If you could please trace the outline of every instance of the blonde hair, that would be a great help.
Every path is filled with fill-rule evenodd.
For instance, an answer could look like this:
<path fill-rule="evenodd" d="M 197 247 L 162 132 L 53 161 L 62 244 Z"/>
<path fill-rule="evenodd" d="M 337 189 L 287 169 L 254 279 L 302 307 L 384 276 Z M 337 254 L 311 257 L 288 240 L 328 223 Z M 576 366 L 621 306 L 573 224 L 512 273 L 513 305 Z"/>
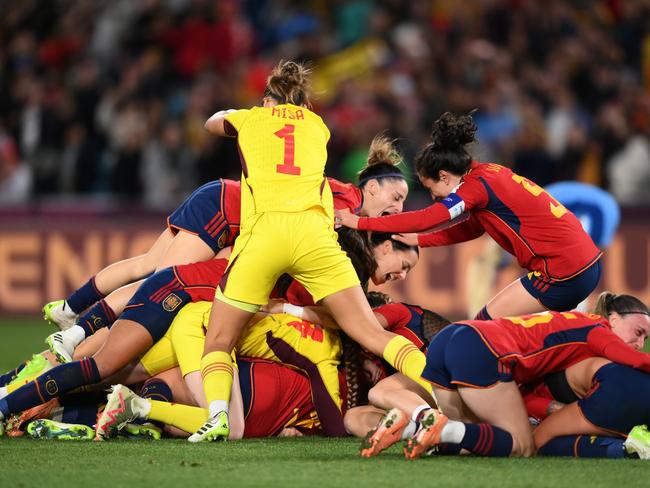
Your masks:
<path fill-rule="evenodd" d="M 358 185 L 361 189 L 370 179 L 400 179 L 406 179 L 399 167 L 404 159 L 395 146 L 395 140 L 391 140 L 382 134 L 377 134 L 373 139 L 370 145 L 367 158 L 367 164 L 359 171 Z"/>
<path fill-rule="evenodd" d="M 311 89 L 311 83 L 310 78 L 311 70 L 302 64 L 291 61 L 283 61 L 281 60 L 268 77 L 264 97 L 271 97 L 281 104 L 288 103 L 300 106 L 310 107 Z"/>

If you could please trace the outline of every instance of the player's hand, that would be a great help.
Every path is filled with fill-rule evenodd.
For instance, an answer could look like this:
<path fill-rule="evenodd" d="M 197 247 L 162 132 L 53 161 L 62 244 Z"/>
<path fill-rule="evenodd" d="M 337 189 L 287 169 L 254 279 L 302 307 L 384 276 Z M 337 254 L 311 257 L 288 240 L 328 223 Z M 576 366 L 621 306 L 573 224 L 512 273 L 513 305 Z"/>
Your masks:
<path fill-rule="evenodd" d="M 335 228 L 339 228 L 342 226 L 348 227 L 354 229 L 358 229 L 358 224 L 359 218 L 357 215 L 353 214 L 347 209 L 343 210 L 335 210 Z"/>
<path fill-rule="evenodd" d="M 391 236 L 393 239 L 403 243 L 410 246 L 418 246 L 418 233 L 407 233 L 405 234 L 395 234 Z"/>
<path fill-rule="evenodd" d="M 381 367 L 373 361 L 369 359 L 365 359 L 362 364 L 362 367 L 367 378 L 373 385 L 377 383 L 381 378 L 383 372 Z"/>
<path fill-rule="evenodd" d="M 285 427 L 278 433 L 277 437 L 299 437 L 303 436 L 302 432 L 301 432 L 297 429 L 293 427 Z"/>

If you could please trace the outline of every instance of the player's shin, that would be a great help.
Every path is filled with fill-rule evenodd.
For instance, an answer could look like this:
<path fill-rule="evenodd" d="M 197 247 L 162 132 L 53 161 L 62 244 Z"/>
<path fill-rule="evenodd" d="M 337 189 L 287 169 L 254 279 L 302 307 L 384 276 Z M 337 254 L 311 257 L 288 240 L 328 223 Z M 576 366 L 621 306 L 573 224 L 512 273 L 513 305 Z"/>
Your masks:
<path fill-rule="evenodd" d="M 233 374 L 234 368 L 232 358 L 230 354 L 222 351 L 214 351 L 205 355 L 201 361 L 201 372 L 204 389 L 208 403 L 211 417 L 216 416 L 220 411 L 228 412 L 228 408 L 233 381 Z"/>
<path fill-rule="evenodd" d="M 431 386 L 421 378 L 421 374 L 424 369 L 426 362 L 426 357 L 415 345 L 403 336 L 395 335 L 387 344 L 383 352 L 384 359 L 389 362 L 392 366 L 403 374 L 422 386 L 430 393 L 432 392 Z"/>

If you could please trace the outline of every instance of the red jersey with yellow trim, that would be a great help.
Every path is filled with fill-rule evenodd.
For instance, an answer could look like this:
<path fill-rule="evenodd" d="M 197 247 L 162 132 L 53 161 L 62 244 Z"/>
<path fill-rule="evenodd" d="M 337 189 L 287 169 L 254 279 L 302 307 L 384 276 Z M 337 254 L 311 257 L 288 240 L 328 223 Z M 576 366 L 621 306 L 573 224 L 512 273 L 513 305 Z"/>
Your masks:
<path fill-rule="evenodd" d="M 550 373 L 562 370 L 586 358 L 600 356 L 621 364 L 650 372 L 650 355 L 634 350 L 621 340 L 612 330 L 607 320 L 601 316 L 576 312 L 545 312 L 517 317 L 506 317 L 489 321 L 477 321 L 473 320 L 459 323 L 472 327 L 481 337 L 487 346 L 503 365 L 511 370 L 514 380 L 520 384 L 532 382 Z"/>
<path fill-rule="evenodd" d="M 192 302 L 203 301 L 213 302 L 216 289 L 224 273 L 228 263 L 228 259 L 214 259 L 206 261 L 183 265 L 178 265 L 173 267 L 175 275 L 185 291 L 190 295 Z"/>
<path fill-rule="evenodd" d="M 359 215 L 363 204 L 363 195 L 361 190 L 355 185 L 351 183 L 344 183 L 330 177 L 327 178 L 334 198 L 334 208 L 337 210 L 348 210 L 352 213 Z"/>
<path fill-rule="evenodd" d="M 470 219 L 439 233 L 420 237 L 420 246 L 443 245 L 470 240 L 486 232 L 506 250 L 515 256 L 520 266 L 531 271 L 537 271 L 552 279 L 562 280 L 571 278 L 598 260 L 602 254 L 585 231 L 576 217 L 549 194 L 529 180 L 498 164 L 473 162 L 461 183 L 448 197 L 422 210 L 387 216 L 360 219 L 358 228 L 364 230 L 391 232 L 424 232 L 468 212 L 472 215 Z"/>
<path fill-rule="evenodd" d="M 295 427 L 302 431 L 312 431 L 320 429 L 320 423 L 313 404 L 310 383 L 307 377 L 302 373 L 274 362 L 265 360 L 239 358 L 238 363 L 239 374 L 244 406 L 245 425 L 244 438 L 276 436 L 283 429 L 287 427 Z"/>

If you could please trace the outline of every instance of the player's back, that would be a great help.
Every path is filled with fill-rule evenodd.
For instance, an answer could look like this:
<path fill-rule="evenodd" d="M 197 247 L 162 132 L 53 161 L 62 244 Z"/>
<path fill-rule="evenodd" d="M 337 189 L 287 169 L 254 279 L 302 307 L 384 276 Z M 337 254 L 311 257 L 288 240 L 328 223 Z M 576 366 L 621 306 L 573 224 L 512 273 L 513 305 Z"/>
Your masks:
<path fill-rule="evenodd" d="M 593 352 L 587 344 L 587 336 L 596 327 L 609 327 L 607 320 L 598 315 L 575 312 L 544 312 L 542 313 L 512 317 L 505 317 L 489 321 L 468 321 L 462 323 L 469 325 L 479 333 L 486 344 L 501 361 L 513 368 L 513 376 L 518 383 L 524 383 L 540 377 L 545 374 L 565 368 L 585 358 L 594 356 Z"/>
<path fill-rule="evenodd" d="M 552 278 L 561 279 L 570 277 L 594 262 L 600 255 L 600 251 L 583 229 L 577 218 L 542 188 L 525 178 L 518 175 L 507 168 L 493 163 L 473 163 L 471 171 L 465 177 L 466 182 L 474 180 L 473 188 L 477 188 L 476 195 L 467 196 L 481 201 L 476 210 L 482 226 L 501 246 L 516 256 L 520 265 L 530 270 L 539 271 Z M 463 185 L 459 188 L 458 193 L 465 199 Z"/>
<path fill-rule="evenodd" d="M 242 186 L 242 215 L 272 211 L 299 212 L 315 206 L 322 206 L 331 214 L 331 193 L 324 177 L 324 170 L 327 158 L 326 144 L 329 138 L 329 131 L 320 117 L 306 108 L 290 104 L 282 104 L 272 107 L 254 107 L 248 110 L 238 110 L 226 116 L 228 131 L 233 135 L 237 135 L 243 171 Z"/>

